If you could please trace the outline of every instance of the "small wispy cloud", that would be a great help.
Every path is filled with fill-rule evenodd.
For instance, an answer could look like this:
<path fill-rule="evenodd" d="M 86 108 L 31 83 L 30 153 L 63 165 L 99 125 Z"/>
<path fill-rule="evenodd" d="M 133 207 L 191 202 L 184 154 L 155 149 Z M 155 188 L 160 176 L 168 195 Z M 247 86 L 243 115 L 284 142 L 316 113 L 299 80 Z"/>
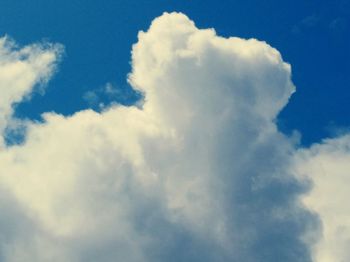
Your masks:
<path fill-rule="evenodd" d="M 83 94 L 83 100 L 88 103 L 89 107 L 90 107 L 96 110 L 104 110 L 109 106 L 115 104 L 127 104 L 134 103 L 142 96 L 130 88 L 122 88 L 118 86 L 108 82 L 103 86 L 97 89 L 89 90 Z"/>
<path fill-rule="evenodd" d="M 292 33 L 297 34 L 298 34 L 311 29 L 315 27 L 320 23 L 321 19 L 321 18 L 319 15 L 315 14 L 308 16 L 301 20 L 298 24 L 294 25 L 292 29 Z"/>

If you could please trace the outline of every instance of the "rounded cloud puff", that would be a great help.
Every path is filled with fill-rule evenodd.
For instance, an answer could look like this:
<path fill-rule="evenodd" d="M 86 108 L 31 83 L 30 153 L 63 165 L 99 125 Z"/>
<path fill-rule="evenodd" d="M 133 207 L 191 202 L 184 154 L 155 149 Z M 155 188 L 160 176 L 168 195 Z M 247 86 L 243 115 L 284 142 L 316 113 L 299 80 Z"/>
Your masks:
<path fill-rule="evenodd" d="M 154 20 L 148 31 L 139 33 L 139 40 L 132 48 L 132 71 L 128 77 L 130 84 L 145 95 L 140 107 L 112 106 L 101 113 L 86 110 L 67 117 L 52 113 L 43 114 L 43 123 L 25 123 L 27 133 L 23 144 L 4 147 L 0 153 L 0 191 L 4 198 L 0 205 L 9 218 L 0 220 L 0 228 L 12 228 L 0 235 L 0 239 L 7 244 L 1 246 L 1 261 L 276 261 L 311 261 L 309 246 L 302 238 L 305 231 L 317 220 L 299 204 L 299 194 L 305 191 L 305 185 L 297 180 L 289 170 L 291 156 L 294 152 L 293 141 L 277 130 L 275 119 L 295 89 L 290 79 L 290 66 L 283 61 L 278 51 L 267 44 L 254 39 L 224 38 L 217 36 L 213 29 L 198 29 L 184 14 L 166 13 Z M 15 68 L 31 65 L 31 61 L 44 61 L 33 67 L 30 78 L 17 74 L 12 86 L 7 85 L 9 75 L 0 76 L 0 88 L 19 95 L 9 97 L 0 107 L 9 107 L 29 93 L 34 83 L 51 74 L 57 51 L 34 46 L 23 48 L 29 54 L 24 58 L 3 44 L 0 59 L 12 57 L 8 66 Z"/>

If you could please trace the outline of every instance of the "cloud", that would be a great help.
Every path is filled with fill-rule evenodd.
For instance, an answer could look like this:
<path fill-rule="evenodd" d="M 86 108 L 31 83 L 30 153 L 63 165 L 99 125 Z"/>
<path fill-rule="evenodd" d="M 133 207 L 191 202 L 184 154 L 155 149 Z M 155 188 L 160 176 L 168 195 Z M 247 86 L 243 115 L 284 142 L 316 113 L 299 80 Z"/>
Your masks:
<path fill-rule="evenodd" d="M 62 52 L 62 46 L 58 45 L 44 44 L 36 44 L 19 49 L 12 40 L 7 37 L 0 38 L 0 105 L 0 132 L 3 132 L 5 127 L 9 125 L 8 121 L 12 115 L 15 104 L 20 102 L 32 92 L 35 85 L 46 83 L 51 76 L 55 69 L 56 63 Z M 1 136 L 0 141 L 0 148 L 3 146 L 4 142 Z"/>
<path fill-rule="evenodd" d="M 3 212 L 9 216 L 0 222 L 1 228 L 12 228 L 1 235 L 1 254 L 4 261 L 264 261 L 311 261 L 309 247 L 303 238 L 308 229 L 318 220 L 300 205 L 299 196 L 307 189 L 305 184 L 296 179 L 290 169 L 292 156 L 295 150 L 294 141 L 278 131 L 275 120 L 295 89 L 290 79 L 290 66 L 283 61 L 278 51 L 267 44 L 254 39 L 224 38 L 217 36 L 213 29 L 198 29 L 184 14 L 166 13 L 153 21 L 148 31 L 139 33 L 138 41 L 132 48 L 132 71 L 128 77 L 131 87 L 144 94 L 143 107 L 112 105 L 101 112 L 84 110 L 67 117 L 53 113 L 44 113 L 42 123 L 25 122 L 26 134 L 23 144 L 4 147 L 0 152 L 0 167 L 1 193 L 6 195 Z M 34 84 L 49 78 L 58 52 L 51 46 L 44 48 L 25 48 L 36 66 L 35 74 L 16 97 L 1 102 L 11 111 L 14 102 L 18 102 L 31 91 Z M 22 74 L 8 80 L 0 78 L 1 87 L 15 91 L 18 85 L 8 86 L 5 81 L 21 81 Z M 21 57 L 11 48 L 7 48 L 5 57 L 12 57 L 13 64 L 20 63 Z"/>
<path fill-rule="evenodd" d="M 314 261 L 320 262 L 337 261 L 349 261 L 350 257 L 350 253 L 348 248 L 350 243 L 350 211 L 347 205 L 350 195 L 348 186 L 350 182 L 349 169 L 350 171 L 350 138 L 349 133 L 335 138 L 325 140 L 321 143 L 311 146 L 311 148 L 299 150 L 296 156 L 295 171 L 302 179 L 310 179 L 313 184 L 313 190 L 303 198 L 304 205 L 314 212 L 318 214 L 322 224 L 322 229 L 320 239 L 313 249 L 314 257 Z"/>
<path fill-rule="evenodd" d="M 109 82 L 102 87 L 92 90 L 87 91 L 83 95 L 83 100 L 88 103 L 89 107 L 99 111 L 104 110 L 112 104 L 119 103 L 126 104 L 126 102 L 130 103 L 129 101 L 133 101 L 132 103 L 137 104 L 137 98 L 140 98 L 141 95 L 134 90 L 125 88 L 123 89 Z"/>
<path fill-rule="evenodd" d="M 293 26 L 292 31 L 292 33 L 297 34 L 299 34 L 303 32 L 308 31 L 313 28 L 319 25 L 321 20 L 321 16 L 320 15 L 312 14 L 314 15 L 310 15 L 301 20 L 300 22 Z"/>

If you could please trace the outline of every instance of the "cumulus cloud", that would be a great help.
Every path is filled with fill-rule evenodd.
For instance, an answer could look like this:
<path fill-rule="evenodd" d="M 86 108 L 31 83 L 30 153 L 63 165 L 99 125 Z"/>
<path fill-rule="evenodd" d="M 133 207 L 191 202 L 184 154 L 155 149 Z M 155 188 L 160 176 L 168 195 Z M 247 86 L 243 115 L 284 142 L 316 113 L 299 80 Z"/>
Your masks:
<path fill-rule="evenodd" d="M 350 210 L 347 204 L 350 198 L 349 188 L 350 180 L 349 170 L 350 170 L 350 135 L 343 135 L 337 138 L 327 139 L 321 143 L 311 146 L 311 148 L 301 150 L 296 154 L 295 171 L 301 179 L 308 179 L 312 181 L 313 185 L 313 189 L 303 199 L 305 206 L 314 212 L 318 214 L 322 224 L 322 230 L 320 236 L 320 240 L 313 246 L 314 261 L 320 262 L 337 261 L 350 261 L 350 255 L 349 249 L 350 241 Z"/>
<path fill-rule="evenodd" d="M 99 113 L 92 110 L 85 110 L 68 117 L 53 113 L 44 113 L 42 123 L 24 122 L 27 132 L 23 144 L 3 147 L 0 152 L 1 207 L 5 216 L 0 219 L 1 257 L 3 261 L 271 261 L 311 261 L 309 245 L 304 238 L 306 231 L 318 220 L 300 204 L 299 197 L 306 189 L 306 185 L 295 177 L 290 168 L 295 146 L 292 139 L 279 132 L 275 123 L 275 119 L 295 89 L 292 83 L 290 66 L 283 61 L 278 51 L 265 43 L 254 39 L 224 38 L 217 36 L 213 29 L 198 29 L 184 14 L 166 13 L 153 21 L 148 31 L 139 33 L 138 42 L 132 47 L 132 71 L 128 77 L 130 85 L 144 95 L 142 107 L 113 105 Z M 29 95 L 34 85 L 49 78 L 56 62 L 58 51 L 54 46 L 30 46 L 18 51 L 3 44 L 0 60 L 10 65 L 8 70 L 17 72 L 16 65 L 24 68 L 16 74 L 0 74 L 0 88 L 9 94 L 0 104 L 5 119 L 11 117 L 14 104 Z M 7 123 L 4 119 L 1 126 L 6 127 Z"/>

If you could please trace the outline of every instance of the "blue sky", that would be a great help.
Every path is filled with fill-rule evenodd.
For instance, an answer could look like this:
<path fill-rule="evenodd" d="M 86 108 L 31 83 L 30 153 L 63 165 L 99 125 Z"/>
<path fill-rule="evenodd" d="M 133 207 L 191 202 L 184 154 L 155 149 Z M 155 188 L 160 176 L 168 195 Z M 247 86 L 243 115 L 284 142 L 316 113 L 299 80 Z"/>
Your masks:
<path fill-rule="evenodd" d="M 349 261 L 350 217 L 349 201 L 350 167 L 349 69 L 350 53 L 350 2 L 346 0 L 323 1 L 305 0 L 288 1 L 266 0 L 209 1 L 189 0 L 185 1 L 39 0 L 1 0 L 0 5 L 0 261 L 9 262 L 34 261 L 85 262 L 91 261 L 160 262 L 168 261 L 235 262 L 328 262 Z"/>
<path fill-rule="evenodd" d="M 281 52 L 285 61 L 291 63 L 293 70 L 293 80 L 297 88 L 297 92 L 279 117 L 279 126 L 288 133 L 295 129 L 302 133 L 302 143 L 306 145 L 319 141 L 323 138 L 334 135 L 335 130 L 349 126 L 348 103 L 350 99 L 349 84 L 350 76 L 349 72 L 350 44 L 349 27 L 350 4 L 347 0 L 324 1 L 279 1 L 275 0 L 259 1 L 223 1 L 219 4 L 215 1 L 157 1 L 87 1 L 77 0 L 56 2 L 52 1 L 37 0 L 33 2 L 1 0 L 0 35 L 7 34 L 23 45 L 41 40 L 63 43 L 66 51 L 58 72 L 50 84 L 44 96 L 36 95 L 28 102 L 21 104 L 17 111 L 18 116 L 38 119 L 41 113 L 52 110 L 64 114 L 69 114 L 91 106 L 83 100 L 83 94 L 88 90 L 99 88 L 109 82 L 123 90 L 130 90 L 125 78 L 130 69 L 130 55 L 131 45 L 137 41 L 137 31 L 146 29 L 152 19 L 166 11 L 180 11 L 186 13 L 201 28 L 213 27 L 221 36 L 237 36 L 245 38 L 256 38 L 267 42 Z M 129 105 L 137 98 L 128 92 L 126 96 L 118 96 L 113 99 Z"/>

